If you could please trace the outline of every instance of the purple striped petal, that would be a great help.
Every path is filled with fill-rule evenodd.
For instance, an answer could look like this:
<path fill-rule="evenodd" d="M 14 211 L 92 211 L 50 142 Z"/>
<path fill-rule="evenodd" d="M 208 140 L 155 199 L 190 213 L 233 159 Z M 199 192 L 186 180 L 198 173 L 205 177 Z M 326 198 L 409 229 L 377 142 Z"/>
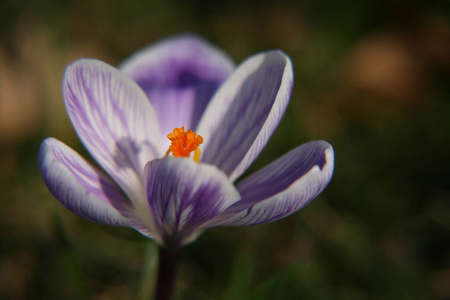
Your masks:
<path fill-rule="evenodd" d="M 244 225 L 253 225 L 272 222 L 285 217 L 297 211 L 306 205 L 318 195 L 327 185 L 331 179 L 334 166 L 334 153 L 331 145 L 324 141 L 312 141 L 297 147 L 266 167 L 247 178 L 238 184 L 238 190 L 241 194 L 242 200 L 238 202 L 225 211 L 221 216 L 217 217 L 215 221 L 227 220 L 219 225 L 239 226 Z"/>
<path fill-rule="evenodd" d="M 81 140 L 92 155 L 97 161 L 121 187 L 133 202 L 140 201 L 145 201 L 142 178 L 144 165 L 150 160 L 162 156 L 165 150 L 161 148 L 160 132 L 155 113 L 143 91 L 128 77 L 116 69 L 102 62 L 95 60 L 82 59 L 69 66 L 66 71 L 63 86 L 64 99 L 69 116 Z"/>
<path fill-rule="evenodd" d="M 146 93 L 152 104 L 158 116 L 161 132 L 164 138 L 176 127 L 183 126 L 195 130 L 199 120 L 207 104 L 217 89 L 230 74 L 234 68 L 234 64 L 227 54 L 198 37 L 190 35 L 183 35 L 173 38 L 167 39 L 139 51 L 121 65 L 120 69 L 137 82 Z"/>
<path fill-rule="evenodd" d="M 271 51 L 253 56 L 241 64 L 233 74 L 222 86 L 215 95 L 207 109 L 200 123 L 198 132 L 204 139 L 202 162 L 214 164 L 226 173 L 232 181 L 238 178 L 248 167 L 258 155 L 267 142 L 280 120 L 288 103 L 292 87 L 293 73 L 290 59 L 280 51 Z"/>
<path fill-rule="evenodd" d="M 79 216 L 91 221 L 106 225 L 110 225 L 131 227 L 128 221 L 117 211 L 116 206 L 122 210 L 131 210 L 131 206 L 121 193 L 114 183 L 94 167 L 87 162 L 76 152 L 61 142 L 52 138 L 47 138 L 41 145 L 38 160 L 41 175 L 50 192 L 67 208 Z"/>
<path fill-rule="evenodd" d="M 148 163 L 145 168 L 147 188 L 147 195 L 151 210 L 154 216 L 154 221 L 159 234 L 166 243 L 184 243 L 201 228 L 204 223 L 216 216 L 240 199 L 239 193 L 223 172 L 213 166 L 199 163 L 187 158 L 166 157 L 160 160 L 154 160 Z"/>

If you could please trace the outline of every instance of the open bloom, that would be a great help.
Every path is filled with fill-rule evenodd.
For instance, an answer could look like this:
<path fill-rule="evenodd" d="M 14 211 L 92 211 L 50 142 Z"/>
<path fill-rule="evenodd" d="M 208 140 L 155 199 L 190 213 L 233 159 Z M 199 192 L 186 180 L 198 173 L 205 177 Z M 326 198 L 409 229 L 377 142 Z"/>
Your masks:
<path fill-rule="evenodd" d="M 97 60 L 80 59 L 67 68 L 63 83 L 63 93 L 67 111 L 79 138 L 104 172 L 88 162 L 65 144 L 53 138 L 48 138 L 42 143 L 38 158 L 41 175 L 51 193 L 66 207 L 79 216 L 101 224 L 130 227 L 166 246 L 180 246 L 192 240 L 205 229 L 220 225 L 235 226 L 268 223 L 290 215 L 306 205 L 326 187 L 332 176 L 334 160 L 332 147 L 326 141 L 312 141 L 297 147 L 261 170 L 234 184 L 259 154 L 278 124 L 287 106 L 292 88 L 293 74 L 290 60 L 282 51 L 269 51 L 252 56 L 235 68 L 229 57 L 218 49 L 197 37 L 181 36 L 166 40 L 142 50 L 127 60 L 117 69 Z"/>

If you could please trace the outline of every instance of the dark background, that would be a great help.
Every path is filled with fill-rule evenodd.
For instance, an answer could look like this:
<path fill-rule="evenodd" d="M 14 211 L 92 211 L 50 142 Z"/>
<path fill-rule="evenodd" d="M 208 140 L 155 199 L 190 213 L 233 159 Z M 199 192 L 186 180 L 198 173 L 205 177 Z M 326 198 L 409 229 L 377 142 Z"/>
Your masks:
<path fill-rule="evenodd" d="M 0 299 L 97 299 L 148 299 L 155 277 L 156 247 L 133 230 L 100 226 L 81 219 L 65 209 L 49 194 L 38 174 L 36 158 L 40 142 L 47 136 L 56 137 L 88 156 L 76 137 L 65 113 L 60 88 L 65 66 L 80 57 L 98 58 L 114 66 L 139 48 L 171 35 L 188 32 L 196 33 L 227 51 L 238 63 L 252 54 L 272 48 L 280 48 L 292 58 L 295 74 L 295 88 L 285 117 L 266 148 L 250 170 L 256 170 L 299 144 L 312 139 L 325 139 L 333 145 L 336 153 L 335 173 L 329 187 L 306 208 L 290 217 L 272 224 L 242 228 L 217 228 L 208 231 L 184 250 L 178 279 L 176 299 L 315 299 L 450 299 L 450 81 L 450 1 L 357 0 L 247 1 L 160 1 L 84 0 L 78 1 L 0 0 Z"/>

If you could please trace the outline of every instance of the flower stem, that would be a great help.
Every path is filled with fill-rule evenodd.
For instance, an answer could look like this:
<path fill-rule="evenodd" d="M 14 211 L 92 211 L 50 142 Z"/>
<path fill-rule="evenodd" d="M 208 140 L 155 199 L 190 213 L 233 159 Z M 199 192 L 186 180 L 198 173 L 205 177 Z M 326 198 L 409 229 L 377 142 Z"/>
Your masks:
<path fill-rule="evenodd" d="M 179 248 L 166 248 L 160 247 L 158 279 L 157 284 L 156 292 L 156 296 L 155 300 L 169 300 L 173 292 L 174 283 L 176 275 L 177 264 L 179 255 Z"/>
<path fill-rule="evenodd" d="M 157 269 L 158 265 L 158 246 L 154 242 L 150 240 L 146 242 L 144 259 L 143 260 L 143 265 L 141 273 L 139 286 L 138 293 L 135 298 L 137 300 L 147 300 L 154 296 L 155 292 L 156 282 Z"/>

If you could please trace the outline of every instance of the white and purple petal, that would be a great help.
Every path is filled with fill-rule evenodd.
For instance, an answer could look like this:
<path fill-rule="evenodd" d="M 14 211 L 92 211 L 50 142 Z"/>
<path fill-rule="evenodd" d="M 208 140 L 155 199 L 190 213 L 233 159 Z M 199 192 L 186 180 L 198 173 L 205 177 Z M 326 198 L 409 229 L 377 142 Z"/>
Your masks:
<path fill-rule="evenodd" d="M 271 51 L 251 57 L 241 64 L 216 93 L 199 124 L 198 132 L 204 139 L 202 162 L 213 164 L 222 170 L 234 181 L 245 171 L 258 155 L 277 126 L 283 115 L 289 100 L 292 88 L 293 75 L 292 66 L 289 58 L 280 51 Z"/>
<path fill-rule="evenodd" d="M 118 210 L 122 212 L 132 211 L 132 207 L 128 201 L 113 182 L 102 173 L 86 161 L 76 152 L 58 140 L 51 138 L 47 138 L 41 145 L 38 160 L 40 172 L 43 179 L 50 192 L 67 208 L 79 216 L 91 221 L 106 225 L 110 225 L 131 227 L 127 220 Z"/>
<path fill-rule="evenodd" d="M 147 186 L 146 190 L 155 225 L 155 229 L 159 232 L 162 239 L 167 243 L 183 243 L 190 239 L 190 235 L 195 235 L 196 231 L 201 230 L 204 224 L 221 213 L 240 199 L 239 193 L 223 172 L 211 165 L 197 163 L 187 158 L 166 157 L 160 160 L 154 160 L 148 163 L 145 168 L 145 179 Z"/>
<path fill-rule="evenodd" d="M 161 143 L 159 127 L 155 113 L 145 94 L 135 82 L 116 69 L 100 61 L 94 60 L 82 59 L 69 66 L 66 71 L 63 84 L 63 94 L 69 116 L 80 138 L 90 153 L 134 202 L 142 200 L 144 194 L 142 176 L 145 163 L 152 159 L 162 156 L 165 150 L 161 148 Z"/>
<path fill-rule="evenodd" d="M 299 146 L 264 168 L 240 182 L 237 187 L 243 199 L 236 203 L 215 219 L 211 226 L 219 224 L 234 226 L 253 225 L 272 222 L 285 217 L 297 211 L 306 205 L 318 195 L 327 185 L 331 179 L 334 166 L 334 153 L 331 145 L 324 141 L 312 141 Z"/>
<path fill-rule="evenodd" d="M 184 127 L 195 130 L 199 120 L 212 96 L 225 79 L 229 76 L 234 68 L 233 62 L 227 54 L 199 37 L 192 35 L 182 35 L 167 39 L 143 49 L 132 56 L 121 65 L 120 69 L 131 78 L 145 91 L 157 114 L 160 123 L 161 133 L 164 137 L 176 127 Z"/>

